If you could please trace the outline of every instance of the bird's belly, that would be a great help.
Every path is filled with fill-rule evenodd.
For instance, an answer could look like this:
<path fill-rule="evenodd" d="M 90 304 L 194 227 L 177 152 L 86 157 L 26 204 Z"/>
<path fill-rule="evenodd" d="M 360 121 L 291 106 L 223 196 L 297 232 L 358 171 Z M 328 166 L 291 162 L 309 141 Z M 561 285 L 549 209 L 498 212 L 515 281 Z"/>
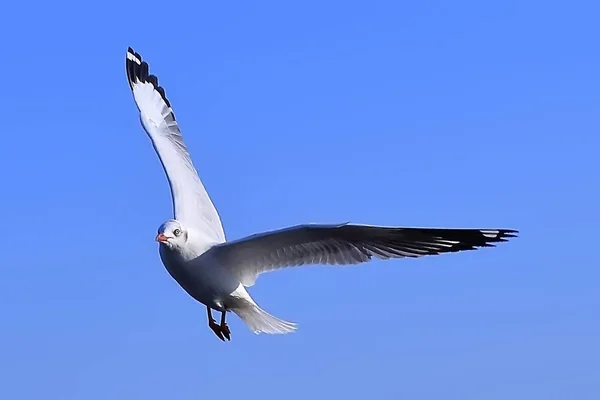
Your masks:
<path fill-rule="evenodd" d="M 240 284 L 230 277 L 226 270 L 210 262 L 208 258 L 201 256 L 195 259 L 188 261 L 181 259 L 172 253 L 161 251 L 161 258 L 167 271 L 176 282 L 194 299 L 216 310 L 222 310 L 224 307 L 224 302 L 238 287 Z"/>

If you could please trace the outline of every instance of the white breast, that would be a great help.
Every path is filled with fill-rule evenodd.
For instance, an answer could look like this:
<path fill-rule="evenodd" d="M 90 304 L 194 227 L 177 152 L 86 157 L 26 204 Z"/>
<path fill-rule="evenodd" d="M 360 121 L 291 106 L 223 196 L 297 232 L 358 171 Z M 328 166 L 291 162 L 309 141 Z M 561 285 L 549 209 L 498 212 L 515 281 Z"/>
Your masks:
<path fill-rule="evenodd" d="M 201 255 L 195 258 L 192 258 L 185 254 L 177 250 L 171 250 L 165 245 L 161 245 L 159 251 L 163 263 L 168 272 L 183 289 L 192 297 L 198 301 L 212 308 L 220 310 L 229 298 L 231 294 L 239 290 L 240 282 L 233 277 L 230 270 L 220 267 L 215 261 L 210 252 Z"/>

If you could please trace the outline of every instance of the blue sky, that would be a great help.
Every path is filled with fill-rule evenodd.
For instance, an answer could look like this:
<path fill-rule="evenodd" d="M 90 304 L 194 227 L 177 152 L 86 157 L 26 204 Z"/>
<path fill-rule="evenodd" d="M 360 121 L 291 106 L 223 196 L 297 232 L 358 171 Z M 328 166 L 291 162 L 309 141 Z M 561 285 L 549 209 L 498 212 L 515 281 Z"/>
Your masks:
<path fill-rule="evenodd" d="M 4 230 L 0 266 L 0 399 L 197 399 L 217 396 L 271 399 L 341 398 L 484 399 L 600 399 L 600 308 L 598 247 L 600 59 L 597 49 L 599 5 L 595 2 L 510 1 L 330 2 L 115 2 L 11 2 L 4 5 L 0 27 L 3 127 L 0 166 L 3 190 L 0 200 Z M 300 323 L 299 332 L 285 336 L 255 336 L 235 317 L 230 318 L 233 342 L 221 343 L 207 327 L 204 307 L 190 299 L 164 271 L 153 238 L 160 223 L 171 216 L 169 188 L 149 141 L 140 126 L 123 68 L 127 45 L 141 53 L 165 87 L 197 167 L 221 215 L 228 239 L 304 222 L 355 222 L 376 224 L 520 229 L 520 238 L 494 249 L 413 260 L 388 261 L 348 268 L 301 268 L 263 275 L 251 292 L 261 305 L 276 316 Z"/>

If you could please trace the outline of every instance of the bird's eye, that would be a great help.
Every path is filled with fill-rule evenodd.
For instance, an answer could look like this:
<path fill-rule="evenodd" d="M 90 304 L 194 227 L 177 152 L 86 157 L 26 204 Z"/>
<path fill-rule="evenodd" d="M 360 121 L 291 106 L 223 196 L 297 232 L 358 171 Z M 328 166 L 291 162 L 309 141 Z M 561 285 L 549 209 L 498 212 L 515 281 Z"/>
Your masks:
<path fill-rule="evenodd" d="M 175 229 L 173 232 L 175 236 L 179 236 L 181 234 L 181 230 L 179 229 Z"/>

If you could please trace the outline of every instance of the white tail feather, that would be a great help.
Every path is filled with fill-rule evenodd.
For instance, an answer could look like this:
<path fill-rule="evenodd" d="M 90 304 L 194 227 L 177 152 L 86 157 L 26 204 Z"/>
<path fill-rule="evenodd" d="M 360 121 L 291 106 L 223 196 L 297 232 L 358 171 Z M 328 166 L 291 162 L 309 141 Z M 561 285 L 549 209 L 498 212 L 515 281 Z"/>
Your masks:
<path fill-rule="evenodd" d="M 238 315 L 248 326 L 256 334 L 262 333 L 273 334 L 285 334 L 293 332 L 297 329 L 297 325 L 294 323 L 285 321 L 277 318 L 269 314 L 256 305 L 248 304 L 247 306 L 239 308 L 232 308 L 232 311 Z"/>

